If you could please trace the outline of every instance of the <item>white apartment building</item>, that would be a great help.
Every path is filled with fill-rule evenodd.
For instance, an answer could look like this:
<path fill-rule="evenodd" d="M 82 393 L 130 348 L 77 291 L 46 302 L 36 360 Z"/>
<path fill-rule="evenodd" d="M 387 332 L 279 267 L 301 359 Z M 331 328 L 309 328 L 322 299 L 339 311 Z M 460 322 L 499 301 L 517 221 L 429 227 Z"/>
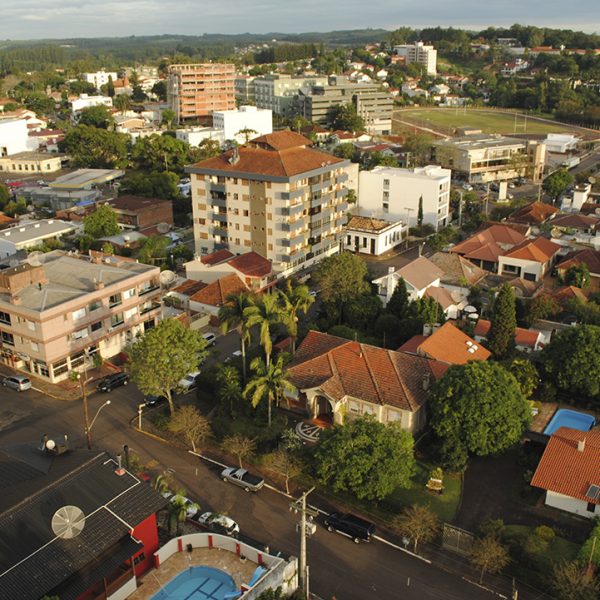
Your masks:
<path fill-rule="evenodd" d="M 404 221 L 409 227 L 417 225 L 418 209 L 422 197 L 423 224 L 430 224 L 436 229 L 446 226 L 449 222 L 450 191 L 451 171 L 435 165 L 429 165 L 424 167 L 407 169 L 379 166 L 370 171 L 360 171 L 359 178 L 358 209 L 361 215 L 377 217 L 391 221 Z"/>
<path fill-rule="evenodd" d="M 315 86 L 328 86 L 328 77 L 292 77 L 286 74 L 279 74 L 277 75 L 269 75 L 262 77 L 256 77 L 253 82 L 255 103 L 257 107 L 262 108 L 269 109 L 274 113 L 283 116 L 290 117 L 297 113 L 297 97 L 300 89 L 309 89 Z"/>
<path fill-rule="evenodd" d="M 273 130 L 272 125 L 272 111 L 269 109 L 260 109 L 254 106 L 242 106 L 238 109 L 225 111 L 215 111 L 213 114 L 213 128 L 218 129 L 223 131 L 224 140 L 234 140 L 243 145 L 249 139 L 263 135 L 271 134 Z M 247 135 L 240 132 L 244 130 L 249 130 Z"/>
<path fill-rule="evenodd" d="M 34 151 L 38 149 L 38 140 L 34 137 L 30 138 L 26 119 L 8 119 L 6 120 L 0 120 L 0 157 L 12 155 L 23 152 Z"/>
<path fill-rule="evenodd" d="M 418 41 L 413 44 L 408 44 L 395 46 L 394 49 L 397 55 L 403 57 L 406 64 L 416 63 L 424 66 L 428 75 L 437 75 L 437 70 L 436 66 L 437 60 L 437 51 L 433 46 L 424 44 L 420 41 Z"/>
<path fill-rule="evenodd" d="M 92 73 L 84 73 L 83 76 L 86 82 L 93 84 L 97 90 L 100 90 L 101 86 L 108 84 L 110 78 L 113 82 L 117 80 L 118 76 L 117 72 L 107 72 L 102 70 Z"/>
<path fill-rule="evenodd" d="M 98 95 L 92 96 L 85 94 L 81 94 L 79 98 L 72 101 L 72 113 L 75 114 L 87 108 L 99 105 L 103 105 L 109 107 L 113 107 L 113 102 L 111 97 Z"/>
<path fill-rule="evenodd" d="M 191 178 L 195 246 L 197 255 L 207 254 L 222 248 L 241 254 L 253 251 L 272 261 L 273 271 L 279 276 L 286 276 L 317 262 L 324 257 L 338 252 L 347 208 L 347 184 L 352 167 L 351 162 L 311 148 L 311 142 L 299 134 L 288 131 L 282 131 L 252 139 L 249 144 L 185 168 Z"/>
<path fill-rule="evenodd" d="M 191 146 L 195 147 L 199 146 L 201 142 L 207 139 L 217 140 L 220 144 L 224 143 L 225 139 L 223 130 L 212 127 L 197 127 L 188 127 L 175 130 L 176 138 L 187 143 Z"/>

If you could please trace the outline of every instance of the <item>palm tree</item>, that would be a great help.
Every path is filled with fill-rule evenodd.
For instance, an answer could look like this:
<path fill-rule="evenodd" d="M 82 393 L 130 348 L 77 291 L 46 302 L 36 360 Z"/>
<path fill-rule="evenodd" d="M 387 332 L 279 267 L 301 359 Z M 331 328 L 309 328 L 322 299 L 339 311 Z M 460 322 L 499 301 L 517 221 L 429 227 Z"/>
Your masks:
<path fill-rule="evenodd" d="M 186 519 L 188 510 L 193 509 L 199 510 L 200 506 L 196 503 L 188 502 L 185 496 L 185 490 L 178 490 L 175 495 L 171 497 L 168 507 L 169 514 L 168 531 L 171 533 L 173 523 L 176 523 L 177 536 L 180 534 L 181 525 Z"/>
<path fill-rule="evenodd" d="M 123 116 L 130 107 L 130 99 L 128 95 L 123 93 L 116 96 L 113 101 L 114 106 L 120 111 Z"/>
<path fill-rule="evenodd" d="M 242 371 L 243 381 L 246 382 L 246 343 L 250 343 L 250 327 L 246 310 L 253 305 L 251 297 L 246 293 L 243 292 L 239 294 L 231 294 L 227 296 L 225 304 L 219 309 L 218 316 L 223 334 L 234 328 L 237 330 L 240 337 L 242 357 Z"/>
<path fill-rule="evenodd" d="M 271 427 L 271 411 L 273 402 L 278 404 L 283 391 L 295 392 L 296 388 L 287 378 L 287 374 L 284 368 L 283 358 L 280 354 L 273 363 L 267 364 L 259 357 L 255 358 L 251 364 L 251 369 L 254 373 L 254 377 L 247 385 L 244 391 L 244 396 L 251 401 L 253 407 L 256 408 L 261 401 L 266 400 L 268 404 L 268 426 Z"/>
<path fill-rule="evenodd" d="M 216 378 L 218 385 L 217 395 L 221 406 L 221 411 L 228 403 L 229 407 L 229 416 L 233 418 L 234 412 L 234 407 L 242 397 L 242 391 L 239 378 L 239 371 L 234 366 L 224 366 L 218 371 Z"/>
<path fill-rule="evenodd" d="M 282 316 L 281 318 L 287 329 L 288 333 L 292 340 L 292 353 L 295 353 L 295 349 L 298 332 L 298 314 L 301 310 L 305 315 L 315 299 L 310 293 L 308 286 L 301 284 L 294 286 L 291 280 L 288 279 L 284 290 L 280 292 L 280 296 L 283 306 Z"/>
<path fill-rule="evenodd" d="M 255 325 L 259 326 L 259 337 L 265 353 L 266 366 L 269 368 L 272 350 L 272 342 L 270 332 L 270 327 L 275 324 L 281 322 L 282 311 L 279 302 L 279 298 L 277 294 L 267 294 L 251 306 L 245 309 L 244 313 L 247 319 L 247 324 L 249 328 Z"/>

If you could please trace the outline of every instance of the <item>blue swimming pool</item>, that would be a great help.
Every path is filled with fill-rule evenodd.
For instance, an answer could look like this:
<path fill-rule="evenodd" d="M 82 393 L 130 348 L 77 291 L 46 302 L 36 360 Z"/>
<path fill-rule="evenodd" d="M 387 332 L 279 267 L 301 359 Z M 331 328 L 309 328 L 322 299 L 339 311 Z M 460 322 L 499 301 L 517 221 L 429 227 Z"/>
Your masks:
<path fill-rule="evenodd" d="M 567 427 L 583 431 L 589 431 L 595 424 L 595 418 L 591 415 L 568 409 L 559 409 L 555 413 L 544 431 L 544 435 L 552 435 L 559 427 Z"/>
<path fill-rule="evenodd" d="M 178 575 L 152 597 L 152 600 L 223 600 L 236 597 L 237 587 L 232 577 L 226 573 L 218 569 L 202 566 L 189 568 Z"/>

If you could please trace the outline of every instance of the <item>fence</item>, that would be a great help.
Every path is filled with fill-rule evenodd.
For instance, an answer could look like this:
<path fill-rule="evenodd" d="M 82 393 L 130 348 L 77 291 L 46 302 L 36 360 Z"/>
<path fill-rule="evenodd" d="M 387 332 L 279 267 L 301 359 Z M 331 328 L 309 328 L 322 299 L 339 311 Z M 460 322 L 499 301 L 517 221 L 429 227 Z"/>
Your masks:
<path fill-rule="evenodd" d="M 443 532 L 442 547 L 449 550 L 465 555 L 469 554 L 471 550 L 474 538 L 474 535 L 470 532 L 444 522 Z"/>

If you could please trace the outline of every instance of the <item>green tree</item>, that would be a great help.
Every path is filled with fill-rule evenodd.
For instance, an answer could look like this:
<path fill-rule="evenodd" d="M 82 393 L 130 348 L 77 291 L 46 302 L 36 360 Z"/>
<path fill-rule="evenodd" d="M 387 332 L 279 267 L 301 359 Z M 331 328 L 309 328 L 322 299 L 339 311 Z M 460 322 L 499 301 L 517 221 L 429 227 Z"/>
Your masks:
<path fill-rule="evenodd" d="M 411 167 L 418 166 L 423 166 L 429 162 L 433 140 L 432 136 L 425 134 L 415 133 L 407 135 L 404 145 L 405 149 L 409 152 L 409 158 L 408 162 Z"/>
<path fill-rule="evenodd" d="M 162 135 L 155 134 L 140 139 L 139 138 L 133 147 L 131 155 L 132 159 L 138 168 L 153 172 L 172 171 L 181 173 L 186 163 L 189 149 L 189 145 L 184 142 L 169 135 Z"/>
<path fill-rule="evenodd" d="M 579 395 L 597 400 L 600 395 L 600 342 L 600 327 L 593 325 L 579 325 L 556 333 L 552 338 L 550 344 L 545 347 L 542 353 L 543 368 L 546 375 L 558 389 L 568 393 L 573 397 Z"/>
<path fill-rule="evenodd" d="M 222 332 L 226 333 L 235 328 L 240 336 L 240 340 L 242 356 L 242 377 L 245 384 L 247 378 L 246 351 L 246 346 L 250 341 L 250 326 L 248 322 L 249 317 L 246 309 L 254 305 L 251 298 L 247 293 L 243 292 L 239 294 L 231 294 L 227 296 L 225 304 L 219 309 L 218 316 Z"/>
<path fill-rule="evenodd" d="M 221 145 L 217 140 L 208 138 L 203 140 L 202 140 L 198 146 L 190 148 L 188 158 L 190 163 L 195 163 L 217 156 L 221 153 Z"/>
<path fill-rule="evenodd" d="M 129 346 L 127 352 L 129 357 L 128 364 L 133 380 L 144 394 L 164 395 L 168 400 L 171 416 L 175 411 L 172 392 L 186 375 L 197 370 L 199 364 L 206 354 L 206 341 L 199 333 L 184 326 L 179 320 L 168 318 L 163 320 L 155 327 L 151 329 Z"/>
<path fill-rule="evenodd" d="M 121 113 L 123 115 L 130 109 L 131 105 L 130 99 L 128 95 L 124 93 L 121 93 L 114 98 L 113 103 L 114 107 L 118 109 Z"/>
<path fill-rule="evenodd" d="M 494 537 L 485 537 L 479 539 L 474 542 L 471 552 L 470 559 L 473 566 L 480 570 L 480 579 L 479 583 L 482 584 L 485 572 L 493 574 L 497 573 L 507 566 L 510 561 L 508 550 Z"/>
<path fill-rule="evenodd" d="M 585 263 L 580 263 L 580 264 L 571 266 L 566 272 L 564 278 L 564 285 L 571 285 L 583 289 L 589 288 L 590 280 L 590 274 L 589 269 Z"/>
<path fill-rule="evenodd" d="M 573 184 L 574 178 L 567 169 L 562 168 L 549 175 L 543 182 L 542 186 L 545 192 L 551 196 L 555 203 L 569 186 Z"/>
<path fill-rule="evenodd" d="M 446 321 L 444 310 L 434 297 L 424 296 L 414 302 L 417 315 L 423 324 L 435 325 L 438 324 L 442 324 Z"/>
<path fill-rule="evenodd" d="M 431 402 L 431 426 L 435 433 L 444 443 L 463 447 L 472 454 L 483 456 L 500 452 L 508 448 L 517 442 L 531 418 L 531 412 L 528 404 L 515 377 L 497 363 L 477 361 L 462 365 L 455 365 L 450 367 L 444 376 L 434 387 Z"/>
<path fill-rule="evenodd" d="M 505 364 L 505 368 L 514 376 L 518 383 L 525 398 L 528 399 L 533 395 L 539 383 L 539 374 L 534 363 L 528 359 L 520 358 L 515 358 Z"/>
<path fill-rule="evenodd" d="M 131 95 L 131 99 L 135 102 L 145 102 L 147 99 L 147 95 L 139 85 L 133 85 L 132 93 Z"/>
<path fill-rule="evenodd" d="M 368 273 L 367 266 L 363 259 L 349 252 L 342 253 L 327 257 L 320 262 L 317 268 L 312 274 L 312 278 L 317 286 L 321 289 L 320 294 L 322 301 L 340 307 L 356 296 L 369 291 L 369 285 L 366 280 Z"/>
<path fill-rule="evenodd" d="M 516 326 L 516 308 L 514 292 L 511 286 L 507 283 L 503 284 L 494 301 L 492 312 L 490 330 L 487 339 L 489 348 L 496 358 L 500 359 L 508 357 L 514 351 Z"/>
<path fill-rule="evenodd" d="M 311 305 L 313 304 L 315 299 L 310 293 L 308 286 L 304 284 L 294 284 L 290 278 L 285 283 L 284 289 L 279 292 L 279 297 L 282 303 L 282 308 L 281 319 L 285 326 L 292 341 L 292 353 L 295 353 L 296 345 L 296 340 L 298 336 L 298 327 L 299 313 L 306 314 Z"/>
<path fill-rule="evenodd" d="M 176 523 L 176 530 L 178 537 L 180 534 L 181 524 L 185 522 L 187 518 L 188 511 L 193 509 L 200 510 L 199 504 L 195 503 L 189 503 L 186 498 L 186 490 L 179 489 L 169 500 L 168 508 L 168 522 L 169 536 L 171 533 L 172 525 Z"/>
<path fill-rule="evenodd" d="M 162 110 L 162 124 L 166 125 L 168 130 L 172 129 L 173 123 L 177 115 L 172 109 L 166 109 Z"/>
<path fill-rule="evenodd" d="M 383 313 L 377 319 L 374 326 L 374 331 L 377 336 L 382 342 L 383 347 L 394 349 L 398 348 L 402 342 L 400 335 L 402 327 L 402 321 L 393 314 Z"/>
<path fill-rule="evenodd" d="M 598 600 L 600 597 L 600 585 L 595 575 L 577 562 L 572 562 L 563 562 L 554 566 L 551 586 L 558 600 Z"/>
<path fill-rule="evenodd" d="M 350 326 L 364 331 L 372 328 L 382 310 L 382 303 L 379 297 L 367 293 L 356 296 L 345 303 L 343 307 L 343 313 L 344 321 Z"/>
<path fill-rule="evenodd" d="M 85 125 L 78 125 L 67 132 L 61 145 L 62 149 L 70 155 L 72 166 L 88 168 L 123 168 L 127 166 L 130 141 L 128 135 Z"/>
<path fill-rule="evenodd" d="M 217 391 L 217 397 L 222 408 L 228 413 L 230 417 L 234 417 L 235 413 L 235 407 L 239 404 L 242 397 L 242 389 L 238 370 L 232 366 L 224 366 L 218 371 L 216 379 L 218 384 Z"/>
<path fill-rule="evenodd" d="M 301 466 L 299 460 L 288 450 L 284 448 L 279 448 L 274 452 L 267 456 L 266 462 L 268 467 L 282 477 L 284 481 L 286 493 L 289 495 L 289 480 L 292 479 L 301 473 Z"/>
<path fill-rule="evenodd" d="M 405 508 L 401 514 L 394 517 L 391 524 L 393 530 L 399 534 L 410 537 L 414 541 L 413 551 L 416 555 L 419 541 L 426 542 L 432 541 L 435 537 L 440 527 L 440 523 L 436 514 L 427 506 L 416 504 Z"/>
<path fill-rule="evenodd" d="M 210 437 L 211 433 L 211 427 L 209 421 L 200 413 L 196 407 L 189 405 L 180 408 L 175 411 L 170 420 L 168 426 L 169 430 L 177 434 L 181 434 L 184 438 L 191 446 L 193 451 L 196 452 L 198 447 Z"/>
<path fill-rule="evenodd" d="M 0 182 L 0 210 L 2 210 L 5 206 L 5 205 L 9 203 L 11 199 L 11 195 L 9 190 L 7 186 Z"/>
<path fill-rule="evenodd" d="M 350 103 L 346 104 L 339 104 L 332 107 L 329 116 L 329 120 L 333 129 L 355 132 L 364 131 L 365 127 L 364 119 L 357 114 L 355 106 Z"/>
<path fill-rule="evenodd" d="M 154 173 L 134 172 L 127 175 L 122 184 L 121 191 L 125 193 L 129 193 L 141 196 L 174 200 L 180 198 L 180 193 L 178 188 L 179 178 L 177 174 L 170 172 L 158 172 Z"/>
<path fill-rule="evenodd" d="M 250 367 L 254 374 L 254 376 L 245 387 L 244 392 L 244 396 L 251 401 L 252 406 L 255 408 L 263 401 L 267 401 L 268 417 L 268 426 L 271 427 L 271 416 L 273 403 L 279 404 L 280 399 L 285 391 L 295 392 L 296 388 L 287 378 L 287 374 L 284 367 L 284 361 L 283 356 L 279 355 L 276 360 L 267 365 L 260 357 L 255 358 L 251 363 Z"/>
<path fill-rule="evenodd" d="M 81 125 L 93 127 L 101 129 L 108 129 L 114 122 L 112 115 L 108 107 L 103 105 L 96 105 L 83 109 L 80 113 L 78 120 L 78 124 Z"/>
<path fill-rule="evenodd" d="M 561 312 L 561 308 L 557 301 L 551 296 L 547 294 L 542 294 L 532 299 L 527 310 L 527 321 L 530 325 L 535 321 L 541 319 L 547 319 L 556 316 Z"/>
<path fill-rule="evenodd" d="M 167 86 L 165 80 L 160 80 L 154 84 L 151 90 L 151 92 L 157 96 L 159 100 L 165 102 L 167 99 Z"/>
<path fill-rule="evenodd" d="M 385 425 L 370 417 L 353 419 L 342 425 L 338 425 L 322 432 L 314 453 L 314 460 L 317 474 L 322 483 L 331 487 L 336 492 L 345 491 L 351 493 L 361 500 L 378 501 L 386 497 L 397 487 L 411 487 L 410 478 L 414 474 L 415 466 L 412 435 L 397 424 Z"/>
<path fill-rule="evenodd" d="M 411 309 L 411 303 L 409 298 L 405 280 L 403 278 L 399 278 L 398 282 L 397 282 L 391 297 L 386 306 L 386 312 L 394 315 L 400 319 L 405 319 L 406 317 L 415 315 L 414 307 Z"/>
<path fill-rule="evenodd" d="M 83 220 L 85 234 L 95 239 L 112 236 L 118 234 L 121 229 L 117 219 L 117 213 L 107 204 L 103 204 L 93 212 L 85 216 Z"/>
<path fill-rule="evenodd" d="M 170 243 L 170 239 L 166 236 L 154 235 L 146 238 L 142 243 L 137 254 L 137 258 L 140 262 L 153 265 L 158 262 L 166 260 L 167 252 L 167 248 Z"/>
<path fill-rule="evenodd" d="M 600 520 L 596 519 L 594 527 L 585 543 L 581 546 L 578 557 L 582 563 L 595 565 L 596 567 L 600 567 Z"/>
<path fill-rule="evenodd" d="M 419 199 L 417 218 L 417 225 L 420 229 L 423 223 L 423 216 L 424 218 L 423 211 L 423 196 L 421 195 Z"/>
<path fill-rule="evenodd" d="M 113 80 L 111 75 L 109 75 L 108 82 L 106 88 L 106 93 L 108 97 L 114 98 L 115 94 L 115 89 Z"/>
<path fill-rule="evenodd" d="M 259 330 L 259 339 L 264 351 L 266 367 L 269 368 L 271 359 L 272 350 L 271 327 L 281 322 L 282 312 L 277 294 L 266 294 L 261 297 L 254 300 L 251 306 L 244 309 L 244 314 L 247 321 L 247 327 L 250 328 L 257 326 Z"/>
<path fill-rule="evenodd" d="M 238 458 L 240 468 L 244 468 L 242 461 L 250 457 L 256 451 L 256 443 L 254 439 L 240 434 L 235 434 L 230 436 L 225 437 L 221 445 L 222 449 L 228 454 L 232 454 Z"/>

